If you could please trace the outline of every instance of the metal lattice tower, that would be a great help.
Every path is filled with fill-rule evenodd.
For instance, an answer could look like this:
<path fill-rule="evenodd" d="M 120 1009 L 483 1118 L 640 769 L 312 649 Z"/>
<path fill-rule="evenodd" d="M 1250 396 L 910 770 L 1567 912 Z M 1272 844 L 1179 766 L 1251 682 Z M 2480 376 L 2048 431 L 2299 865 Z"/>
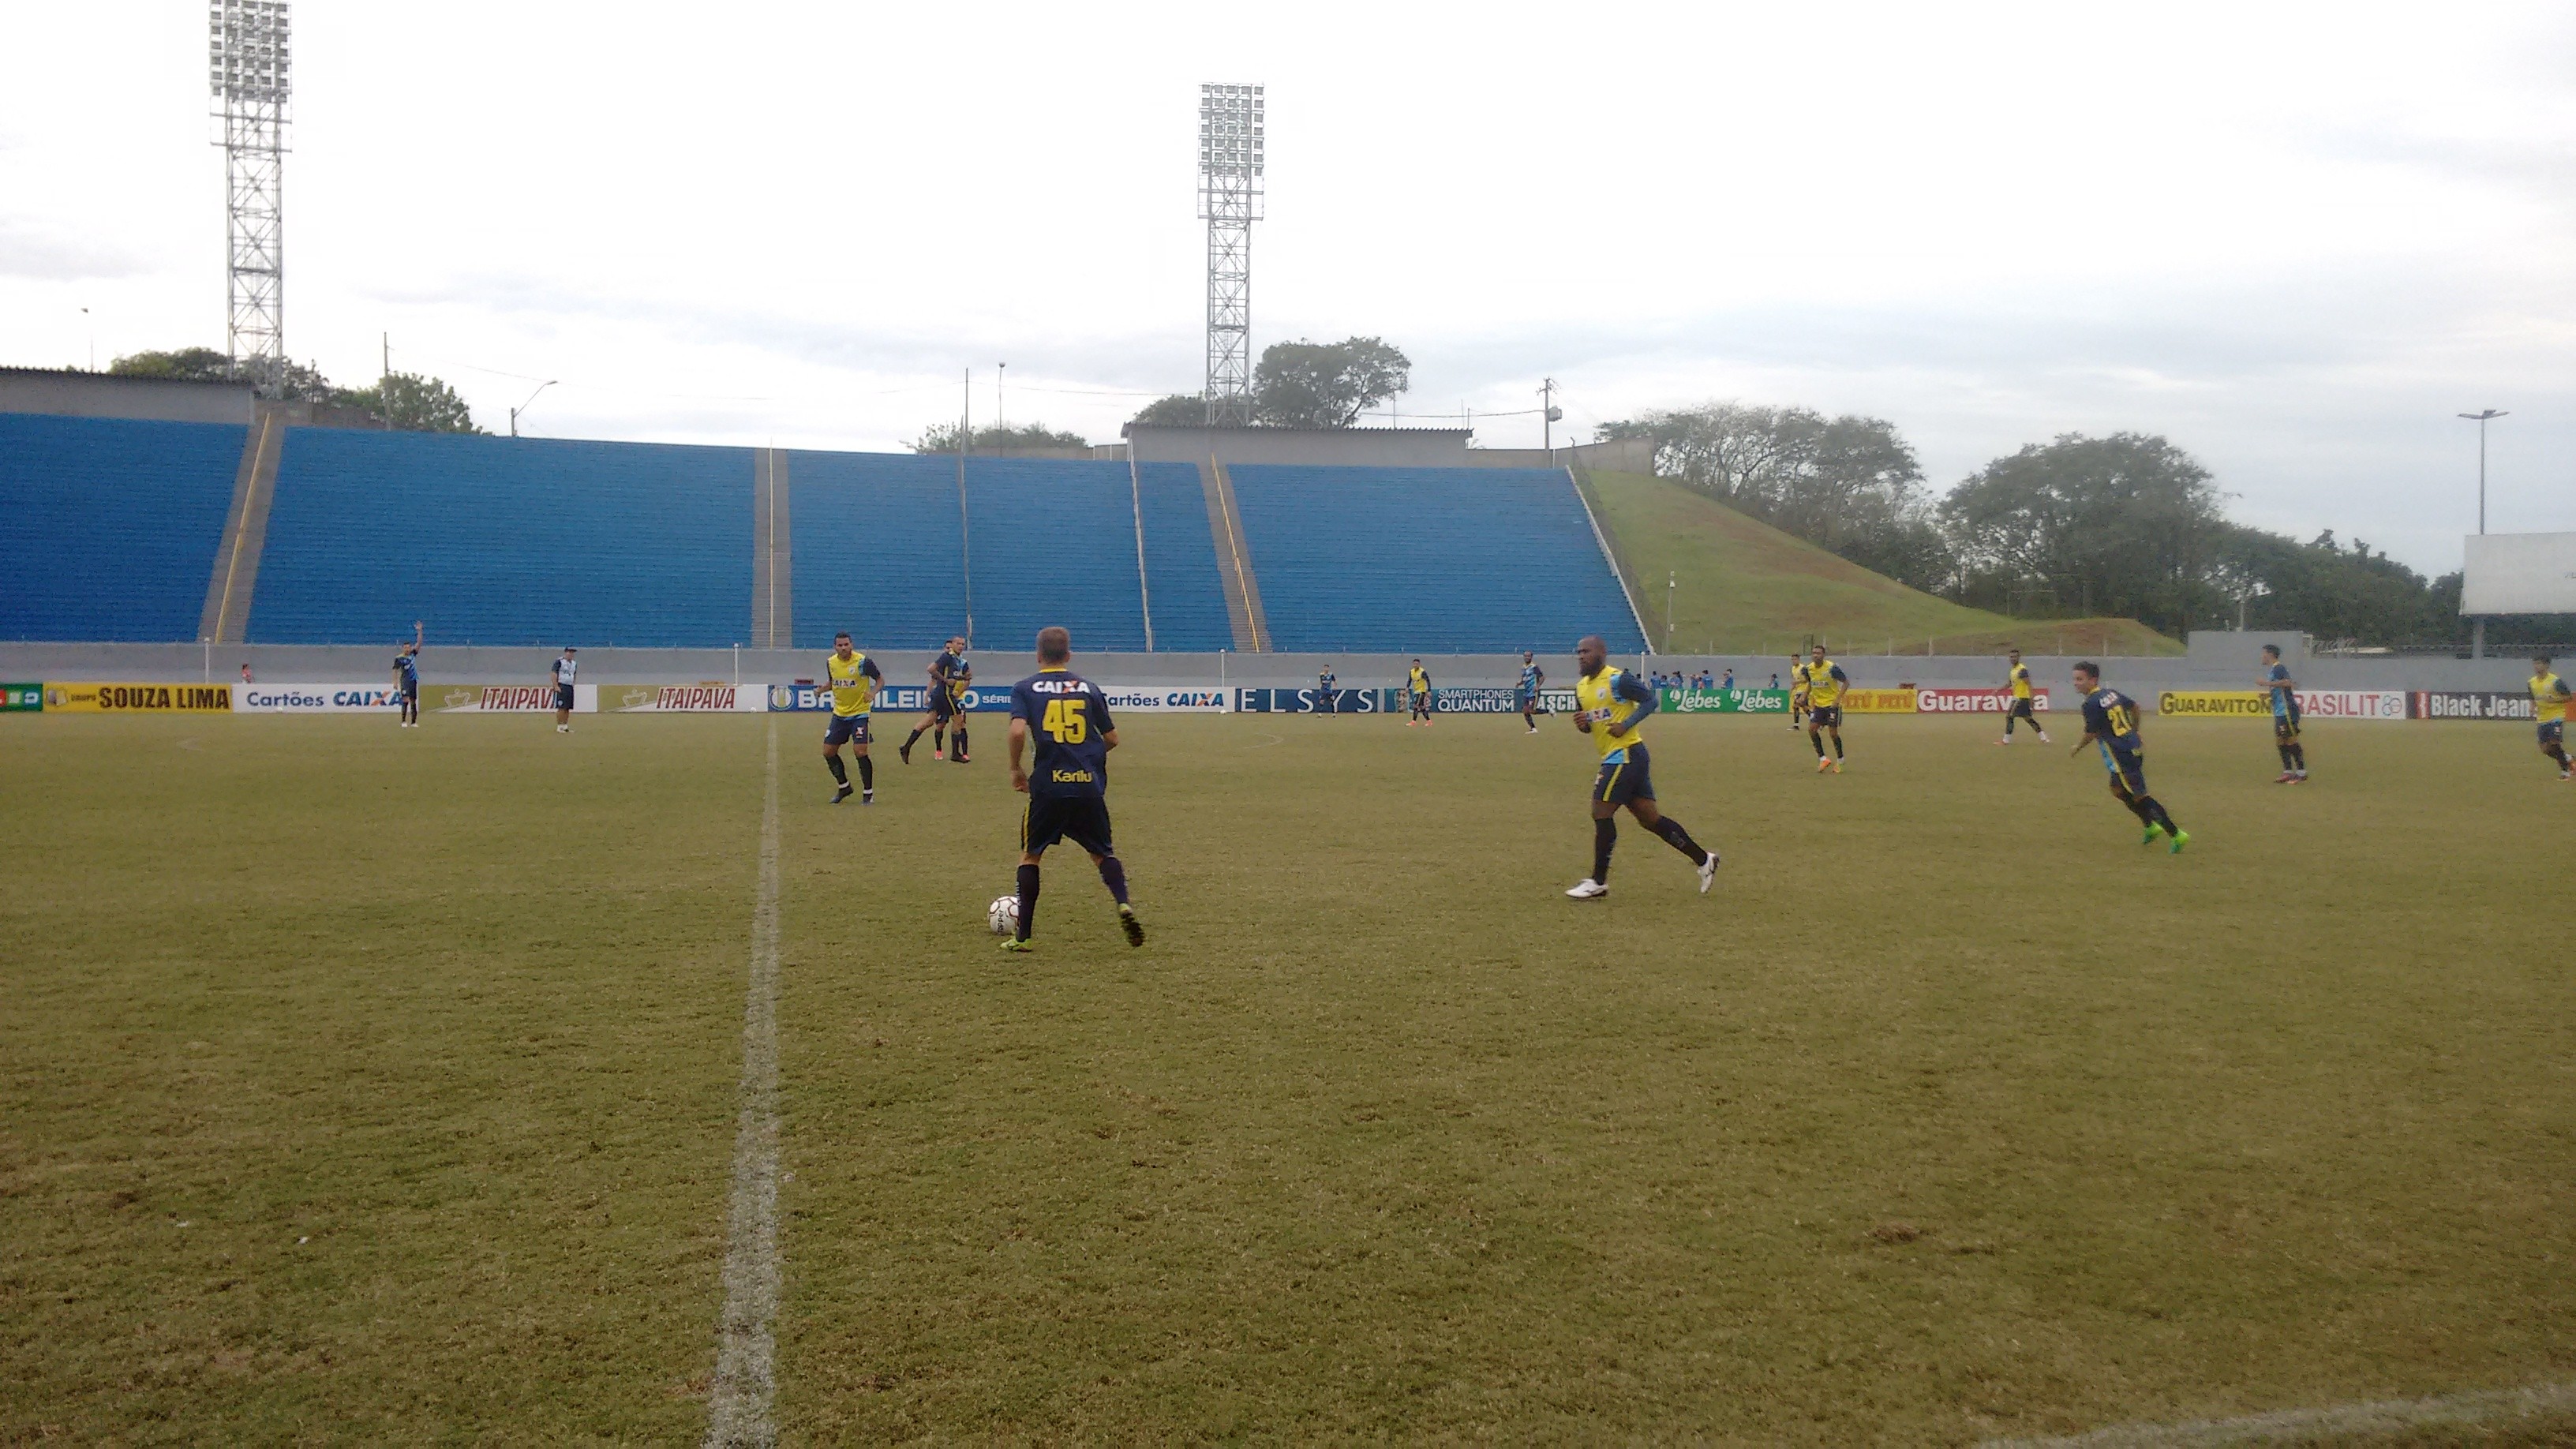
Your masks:
<path fill-rule="evenodd" d="M 1199 216 L 1207 221 L 1207 312 L 1205 405 L 1208 424 L 1248 425 L 1252 420 L 1252 365 L 1249 347 L 1249 284 L 1251 224 L 1263 216 L 1264 107 L 1263 86 L 1210 84 L 1201 86 Z"/>
<path fill-rule="evenodd" d="M 284 379 L 281 200 L 284 145 L 290 87 L 288 4 L 283 0 L 210 0 L 210 78 L 222 125 L 227 174 L 229 313 L 227 341 L 231 360 L 262 396 L 277 397 Z"/>

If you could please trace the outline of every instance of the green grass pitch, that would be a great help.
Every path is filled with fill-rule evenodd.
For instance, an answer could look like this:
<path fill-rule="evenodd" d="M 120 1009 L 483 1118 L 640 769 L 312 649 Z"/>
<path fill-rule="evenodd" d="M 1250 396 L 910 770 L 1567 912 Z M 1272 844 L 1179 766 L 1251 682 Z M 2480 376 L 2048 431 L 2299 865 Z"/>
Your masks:
<path fill-rule="evenodd" d="M 2094 765 L 1970 719 L 1855 718 L 1848 774 L 1824 778 L 1780 720 L 1659 719 L 1648 728 L 1663 805 L 1728 859 L 1710 898 L 1668 846 L 1627 825 L 1606 902 L 1561 897 L 1588 866 L 1590 748 L 1559 720 L 1526 739 L 1516 718 L 1127 717 L 1112 774 L 1118 832 L 1153 939 L 1131 952 L 1079 854 L 1051 857 L 1035 957 L 996 952 L 982 907 L 1010 887 L 1017 812 L 991 722 L 972 766 L 879 763 L 880 805 L 830 807 L 814 718 L 782 718 L 782 1258 L 777 1419 L 790 1442 L 1456 1439 L 1938 1443 L 2557 1381 L 2576 1369 L 2576 1000 L 2564 903 L 2575 796 L 2509 725 L 2317 724 L 2313 785 L 2283 789 L 2259 724 L 2149 722 L 2152 783 L 2196 839 L 2180 858 L 2145 849 Z M 542 720 L 432 718 L 419 732 L 376 720 L 0 720 L 0 1441 L 690 1442 L 703 1431 L 718 1316 L 768 718 L 599 718 L 560 738 Z"/>

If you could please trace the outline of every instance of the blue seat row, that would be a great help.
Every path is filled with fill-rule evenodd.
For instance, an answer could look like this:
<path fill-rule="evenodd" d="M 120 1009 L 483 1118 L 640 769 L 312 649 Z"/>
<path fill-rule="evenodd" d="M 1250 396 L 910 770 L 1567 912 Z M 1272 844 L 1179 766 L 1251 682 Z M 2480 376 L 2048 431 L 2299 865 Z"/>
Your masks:
<path fill-rule="evenodd" d="M 244 426 L 0 414 L 0 639 L 67 641 L 172 642 L 196 639 L 213 561 L 220 543 L 247 434 Z"/>

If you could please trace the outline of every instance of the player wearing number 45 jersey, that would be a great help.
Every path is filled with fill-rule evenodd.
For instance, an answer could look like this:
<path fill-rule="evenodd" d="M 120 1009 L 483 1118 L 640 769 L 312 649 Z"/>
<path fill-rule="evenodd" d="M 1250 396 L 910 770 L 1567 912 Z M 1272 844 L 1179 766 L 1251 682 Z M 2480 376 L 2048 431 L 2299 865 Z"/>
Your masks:
<path fill-rule="evenodd" d="M 2082 712 L 2085 732 L 2071 753 L 2080 755 L 2088 743 L 2096 746 L 2109 773 L 2109 789 L 2145 826 L 2142 844 L 2153 845 L 2160 828 L 2169 838 L 2171 852 L 2178 854 L 2191 838 L 2147 790 L 2137 704 L 2121 692 L 2101 686 L 2098 667 L 2089 661 L 2073 666 L 2074 683 L 2083 694 Z"/>
<path fill-rule="evenodd" d="M 1703 895 L 1712 888 L 1719 859 L 1716 852 L 1702 848 L 1679 822 L 1660 813 L 1650 775 L 1649 755 L 1637 727 L 1658 707 L 1655 691 L 1625 671 L 1608 665 L 1606 643 L 1596 635 L 1582 640 L 1576 649 L 1578 666 L 1576 728 L 1592 736 L 1600 754 L 1591 807 L 1595 830 L 1593 874 L 1565 892 L 1576 900 L 1595 899 L 1607 895 L 1606 880 L 1617 835 L 1615 815 L 1622 807 L 1696 865 Z"/>
<path fill-rule="evenodd" d="M 1006 951 L 1031 951 L 1040 887 L 1040 862 L 1045 851 L 1059 840 L 1069 841 L 1090 855 L 1115 903 L 1128 944 L 1141 947 L 1145 935 L 1130 902 L 1123 864 L 1115 854 L 1106 799 L 1106 756 L 1119 742 L 1101 689 L 1070 671 L 1070 643 L 1068 630 L 1050 625 L 1037 635 L 1039 671 L 1012 687 L 1007 744 L 1012 787 L 1029 795 L 1022 826 L 1022 849 L 1017 872 L 1018 909 L 1015 936 L 1002 944 Z M 1034 759 L 1023 768 L 1024 752 L 1034 745 Z"/>

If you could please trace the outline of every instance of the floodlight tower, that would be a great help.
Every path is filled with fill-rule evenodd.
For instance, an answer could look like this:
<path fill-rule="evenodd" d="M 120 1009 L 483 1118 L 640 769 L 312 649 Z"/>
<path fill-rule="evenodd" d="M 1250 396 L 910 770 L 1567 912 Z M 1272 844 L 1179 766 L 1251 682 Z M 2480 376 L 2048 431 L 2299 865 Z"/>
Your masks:
<path fill-rule="evenodd" d="M 261 396 L 277 397 L 284 380 L 281 205 L 284 138 L 290 89 L 289 7 L 285 0 L 210 0 L 210 88 L 218 103 L 227 168 L 229 313 L 227 339 L 230 358 Z"/>
<path fill-rule="evenodd" d="M 1198 215 L 1207 221 L 1207 264 L 1205 420 L 1211 425 L 1248 425 L 1252 420 L 1251 358 L 1249 351 L 1249 279 L 1251 224 L 1263 217 L 1264 86 L 1207 84 L 1201 86 L 1199 141 L 1200 169 Z"/>

